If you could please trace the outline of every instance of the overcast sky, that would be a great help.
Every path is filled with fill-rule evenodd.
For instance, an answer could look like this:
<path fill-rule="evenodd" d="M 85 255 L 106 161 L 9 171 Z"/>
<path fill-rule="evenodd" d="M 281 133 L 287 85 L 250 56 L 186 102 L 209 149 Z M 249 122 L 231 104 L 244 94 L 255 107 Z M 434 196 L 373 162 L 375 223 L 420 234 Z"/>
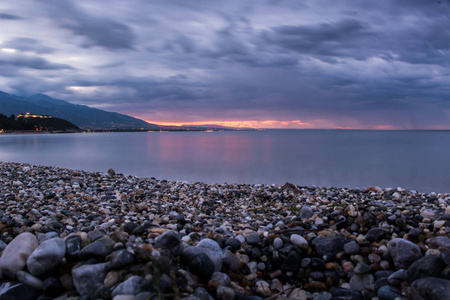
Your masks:
<path fill-rule="evenodd" d="M 55 0 L 38 1 L 0 1 L 0 91 L 19 95 L 46 94 L 56 98 L 131 115 L 155 123 L 226 122 L 239 122 L 243 125 L 261 127 L 320 128 L 367 128 L 450 129 L 450 1 L 413 0 L 285 1 L 200 0 L 158 1 L 137 0 L 71 1 Z"/>

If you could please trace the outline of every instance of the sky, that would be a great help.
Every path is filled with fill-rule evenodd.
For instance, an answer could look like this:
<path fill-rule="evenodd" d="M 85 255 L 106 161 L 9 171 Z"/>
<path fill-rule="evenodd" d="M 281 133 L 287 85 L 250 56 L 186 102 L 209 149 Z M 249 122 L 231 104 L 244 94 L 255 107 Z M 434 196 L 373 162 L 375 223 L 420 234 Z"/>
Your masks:
<path fill-rule="evenodd" d="M 74 103 L 126 114 L 157 124 L 215 124 L 246 127 L 270 128 L 425 129 L 450 129 L 450 0 L 380 0 L 374 1 L 304 0 L 214 0 L 128 0 L 79 0 L 75 1 L 55 0 L 0 1 L 0 91 L 25 96 L 41 93 Z"/>

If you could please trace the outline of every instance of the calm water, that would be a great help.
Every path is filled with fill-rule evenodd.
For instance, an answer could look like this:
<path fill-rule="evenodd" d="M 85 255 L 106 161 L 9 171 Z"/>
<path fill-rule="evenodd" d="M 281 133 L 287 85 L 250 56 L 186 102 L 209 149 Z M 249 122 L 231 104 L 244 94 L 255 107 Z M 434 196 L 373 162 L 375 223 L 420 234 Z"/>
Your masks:
<path fill-rule="evenodd" d="M 275 130 L 252 132 L 214 132 L 126 133 L 64 134 L 24 135 L 0 135 L 0 161 L 19 162 L 105 172 L 111 167 L 119 173 L 162 179 L 219 183 L 274 183 L 283 184 L 287 181 L 302 185 L 349 187 L 364 187 L 376 185 L 383 187 L 399 187 L 428 192 L 450 192 L 450 131 L 357 131 L 335 130 Z"/>

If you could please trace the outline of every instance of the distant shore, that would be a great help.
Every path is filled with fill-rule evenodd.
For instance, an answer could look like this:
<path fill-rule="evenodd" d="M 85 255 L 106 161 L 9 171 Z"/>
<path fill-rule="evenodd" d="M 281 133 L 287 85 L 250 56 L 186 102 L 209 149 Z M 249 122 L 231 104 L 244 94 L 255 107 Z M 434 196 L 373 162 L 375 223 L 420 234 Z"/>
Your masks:
<path fill-rule="evenodd" d="M 450 295 L 449 267 L 450 263 L 450 194 L 424 193 L 374 187 L 359 189 L 303 187 L 290 183 L 282 185 L 218 184 L 190 183 L 134 177 L 117 174 L 111 169 L 101 173 L 15 163 L 0 162 L 0 250 L 4 250 L 0 260 L 0 298 L 24 291 L 36 296 L 66 297 L 80 296 L 110 299 L 123 295 L 131 299 L 145 299 L 154 295 L 164 296 L 168 299 L 190 296 L 193 300 L 211 296 L 216 299 L 312 299 L 338 297 L 393 299 L 398 296 L 421 295 L 443 299 Z M 5 289 L 18 283 L 14 289 Z"/>

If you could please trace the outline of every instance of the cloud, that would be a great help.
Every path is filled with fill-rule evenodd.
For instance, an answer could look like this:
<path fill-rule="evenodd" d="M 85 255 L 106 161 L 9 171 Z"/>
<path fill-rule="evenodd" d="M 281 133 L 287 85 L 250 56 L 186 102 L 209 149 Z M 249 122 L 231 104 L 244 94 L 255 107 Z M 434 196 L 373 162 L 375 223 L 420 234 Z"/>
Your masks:
<path fill-rule="evenodd" d="M 356 50 L 364 46 L 363 42 L 375 34 L 370 30 L 369 26 L 359 21 L 352 19 L 345 19 L 338 22 L 330 23 L 322 23 L 315 25 L 300 25 L 296 26 L 288 25 L 278 26 L 270 30 L 263 33 L 263 38 L 268 42 L 279 46 L 283 48 L 303 54 L 318 56 L 352 57 L 358 59 L 365 59 L 371 55 L 370 51 L 360 52 Z"/>
<path fill-rule="evenodd" d="M 44 45 L 41 41 L 31 38 L 21 37 L 17 37 L 2 44 L 2 47 L 7 48 L 16 49 L 21 51 L 25 51 L 32 52 L 39 54 L 46 54 L 51 53 L 55 51 L 55 49 Z"/>
<path fill-rule="evenodd" d="M 19 16 L 7 13 L 0 13 L 0 19 L 7 20 L 19 20 L 22 18 L 20 17 Z"/>
<path fill-rule="evenodd" d="M 4 66 L 14 68 L 19 71 L 22 69 L 47 70 L 61 70 L 74 69 L 70 65 L 64 64 L 54 63 L 40 57 L 28 55 L 24 55 L 15 53 L 4 53 L 0 52 L 0 66 Z"/>
<path fill-rule="evenodd" d="M 19 94 L 44 93 L 57 98 L 160 121 L 242 120 L 260 122 L 271 120 L 278 122 L 297 120 L 322 127 L 391 126 L 450 126 L 448 119 L 450 106 L 448 85 L 450 54 L 450 6 L 447 0 L 441 3 L 413 0 L 402 3 L 385 0 L 366 2 L 344 2 L 331 0 L 279 1 L 154 1 L 132 0 L 133 5 L 116 0 L 105 2 L 81 0 L 75 1 L 27 1 L 27 5 L 3 4 L 4 11 L 22 18 L 20 22 L 4 22 L 0 43 L 0 89 L 9 92 L 13 89 Z"/>
<path fill-rule="evenodd" d="M 125 24 L 107 17 L 99 16 L 103 11 L 98 11 L 96 15 L 89 13 L 76 6 L 76 4 L 64 1 L 49 1 L 48 3 L 53 21 L 64 28 L 69 29 L 73 34 L 85 38 L 80 46 L 88 48 L 96 46 L 111 50 L 133 49 L 133 44 L 135 39 L 134 34 L 131 28 Z"/>

